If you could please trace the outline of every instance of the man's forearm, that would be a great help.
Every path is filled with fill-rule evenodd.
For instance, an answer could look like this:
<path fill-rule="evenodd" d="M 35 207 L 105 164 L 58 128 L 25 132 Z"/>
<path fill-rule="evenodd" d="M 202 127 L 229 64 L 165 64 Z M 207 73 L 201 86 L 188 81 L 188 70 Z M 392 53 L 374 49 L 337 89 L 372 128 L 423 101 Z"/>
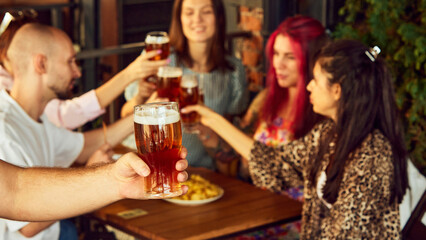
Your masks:
<path fill-rule="evenodd" d="M 57 169 L 35 168 L 22 169 L 20 168 L 9 168 L 10 171 L 16 171 L 16 177 L 14 186 L 10 193 L 12 205 L 11 211 L 2 212 L 3 217 L 17 219 L 15 220 L 40 221 L 54 220 L 66 218 L 94 210 L 120 198 L 117 187 L 108 170 L 113 165 L 106 165 L 98 168 L 72 169 Z"/>

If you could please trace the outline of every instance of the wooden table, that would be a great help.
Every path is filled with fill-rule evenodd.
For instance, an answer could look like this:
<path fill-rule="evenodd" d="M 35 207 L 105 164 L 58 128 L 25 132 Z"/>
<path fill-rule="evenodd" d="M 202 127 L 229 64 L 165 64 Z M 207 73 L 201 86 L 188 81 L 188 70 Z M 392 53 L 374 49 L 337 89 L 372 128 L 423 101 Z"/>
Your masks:
<path fill-rule="evenodd" d="M 161 200 L 122 200 L 93 212 L 91 216 L 102 222 L 117 228 L 138 238 L 146 239 L 206 239 L 217 238 L 269 225 L 287 222 L 300 218 L 302 204 L 287 197 L 262 190 L 242 181 L 202 168 L 190 168 L 188 172 L 198 174 L 223 188 L 225 193 L 219 200 L 204 205 L 194 206 L 181 206 Z M 146 215 L 126 220 L 116 214 L 130 209 L 142 209 L 148 211 Z"/>

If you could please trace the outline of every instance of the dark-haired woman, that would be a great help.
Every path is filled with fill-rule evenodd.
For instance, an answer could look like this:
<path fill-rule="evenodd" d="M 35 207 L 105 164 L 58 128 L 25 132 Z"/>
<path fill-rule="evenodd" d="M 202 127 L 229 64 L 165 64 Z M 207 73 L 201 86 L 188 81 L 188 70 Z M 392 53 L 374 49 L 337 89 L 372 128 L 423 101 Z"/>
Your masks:
<path fill-rule="evenodd" d="M 225 30 L 226 26 L 224 6 L 222 0 L 176 0 L 173 7 L 172 20 L 169 33 L 171 47 L 173 48 L 173 52 L 170 57 L 171 62 L 170 65 L 182 67 L 184 74 L 192 74 L 196 75 L 203 85 L 204 99 L 204 104 L 221 115 L 233 115 L 242 113 L 247 108 L 248 97 L 246 85 L 245 70 L 240 60 L 230 56 L 226 55 L 225 46 Z M 199 135 L 184 133 L 182 144 L 188 148 L 188 161 L 191 166 L 200 166 L 212 169 L 215 167 L 212 159 L 207 152 L 201 140 Z M 131 99 L 136 91 L 137 85 L 133 84 L 128 87 L 125 94 L 126 99 Z M 127 115 L 122 110 L 122 115 Z"/>
<path fill-rule="evenodd" d="M 240 154 L 248 159 L 250 172 L 257 172 L 251 176 L 273 187 L 279 185 L 289 168 L 293 168 L 303 173 L 304 181 L 304 203 L 302 215 L 302 239 L 346 239 L 350 238 L 375 239 L 400 239 L 400 224 L 398 203 L 402 200 L 408 185 L 407 174 L 407 153 L 404 146 L 402 128 L 398 120 L 398 111 L 396 106 L 390 73 L 384 61 L 377 57 L 377 52 L 356 41 L 340 40 L 325 46 L 318 55 L 314 69 L 314 76 L 307 87 L 314 112 L 324 115 L 328 120 L 318 124 L 304 137 L 277 148 L 268 147 L 247 137 L 218 115 L 204 107 L 198 106 L 187 107 L 183 112 L 195 110 L 201 114 L 203 124 L 209 126 L 235 148 Z"/>

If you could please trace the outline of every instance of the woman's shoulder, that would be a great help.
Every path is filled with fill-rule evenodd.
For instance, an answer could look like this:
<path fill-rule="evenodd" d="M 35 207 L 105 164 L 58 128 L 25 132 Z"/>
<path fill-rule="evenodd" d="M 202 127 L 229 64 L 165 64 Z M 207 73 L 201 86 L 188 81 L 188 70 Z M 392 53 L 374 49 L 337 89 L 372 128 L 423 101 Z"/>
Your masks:
<path fill-rule="evenodd" d="M 334 126 L 335 126 L 334 122 L 330 119 L 325 119 L 316 124 L 308 134 L 319 134 L 321 135 L 325 133 L 330 131 L 333 127 Z"/>

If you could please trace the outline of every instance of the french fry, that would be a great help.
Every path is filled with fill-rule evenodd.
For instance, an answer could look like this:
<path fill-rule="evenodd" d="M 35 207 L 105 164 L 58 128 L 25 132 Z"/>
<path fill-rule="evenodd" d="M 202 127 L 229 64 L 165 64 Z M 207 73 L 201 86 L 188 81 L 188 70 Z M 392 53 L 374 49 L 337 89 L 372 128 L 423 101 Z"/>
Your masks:
<path fill-rule="evenodd" d="M 202 200 L 211 198 L 215 197 L 219 195 L 221 190 L 220 189 L 217 185 L 213 184 L 199 175 L 197 174 L 193 174 L 189 177 L 191 178 L 182 184 L 189 186 L 188 187 L 188 192 L 184 195 L 177 197 L 173 198 L 175 199 L 186 200 Z"/>

